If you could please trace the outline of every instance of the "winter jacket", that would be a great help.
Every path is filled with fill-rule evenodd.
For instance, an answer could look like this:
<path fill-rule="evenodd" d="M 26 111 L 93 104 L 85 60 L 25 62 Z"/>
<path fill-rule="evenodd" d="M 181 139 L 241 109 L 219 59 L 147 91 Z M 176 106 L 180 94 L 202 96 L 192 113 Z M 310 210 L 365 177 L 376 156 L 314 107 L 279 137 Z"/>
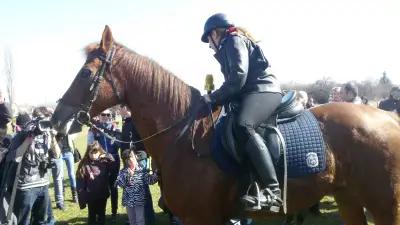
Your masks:
<path fill-rule="evenodd" d="M 158 180 L 157 174 L 149 174 L 147 170 L 144 167 L 138 166 L 135 169 L 133 176 L 129 173 L 128 168 L 125 168 L 120 171 L 116 181 L 116 185 L 123 188 L 122 205 L 126 207 L 144 206 L 146 198 L 146 193 L 145 191 L 148 185 L 156 183 Z"/>
<path fill-rule="evenodd" d="M 400 101 L 397 101 L 392 98 L 387 98 L 389 99 L 384 100 L 379 103 L 378 108 L 383 109 L 381 110 L 396 112 L 400 114 Z"/>
<path fill-rule="evenodd" d="M 227 34 L 221 41 L 220 47 L 215 55 L 215 57 L 221 66 L 221 70 L 224 75 L 225 80 L 221 87 L 209 95 L 212 103 L 219 105 L 224 104 L 244 94 L 257 93 L 264 92 L 281 93 L 280 86 L 274 75 L 268 74 L 266 71 L 269 65 L 260 47 L 246 37 L 236 34 Z"/>
<path fill-rule="evenodd" d="M 135 126 L 131 117 L 128 117 L 123 120 L 122 130 L 121 139 L 124 141 L 128 142 L 133 141 L 137 141 L 141 139 L 141 138 Z M 135 144 L 135 149 L 145 151 L 145 148 L 143 143 L 141 142 Z M 130 148 L 129 144 L 125 143 L 121 143 L 121 150 L 129 149 Z"/>
<path fill-rule="evenodd" d="M 111 154 L 108 154 L 96 160 L 89 160 L 88 164 L 83 165 L 85 173 L 83 178 L 77 174 L 77 187 L 79 204 L 81 208 L 85 208 L 87 203 L 97 199 L 103 199 L 108 198 L 110 194 L 109 185 L 111 163 L 115 161 Z"/>
<path fill-rule="evenodd" d="M 18 189 L 22 190 L 37 187 L 41 187 L 49 184 L 48 170 L 51 166 L 50 159 L 59 158 L 61 154 L 55 148 L 57 144 L 54 138 L 50 132 L 43 132 L 43 133 L 35 135 L 31 144 L 23 156 L 22 161 L 20 173 L 18 179 Z M 23 135 L 22 132 L 16 135 Z"/>
<path fill-rule="evenodd" d="M 103 134 L 94 129 L 90 129 L 88 133 L 88 143 L 90 143 L 94 140 L 98 141 L 99 143 L 106 152 L 112 154 L 114 158 L 114 160 L 119 161 L 119 152 L 118 154 L 119 144 L 116 142 L 114 142 Z M 113 123 L 101 123 L 97 125 L 98 127 L 104 129 L 104 131 L 108 133 L 112 136 L 114 136 L 120 132 Z"/>

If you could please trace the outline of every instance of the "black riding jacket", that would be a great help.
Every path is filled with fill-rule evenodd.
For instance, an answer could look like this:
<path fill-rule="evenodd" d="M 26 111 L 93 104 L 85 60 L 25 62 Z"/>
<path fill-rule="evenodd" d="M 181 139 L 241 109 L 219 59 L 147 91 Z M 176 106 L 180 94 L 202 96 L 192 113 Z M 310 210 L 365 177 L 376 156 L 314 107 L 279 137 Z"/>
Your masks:
<path fill-rule="evenodd" d="M 269 64 L 260 47 L 246 37 L 235 34 L 227 34 L 222 40 L 218 52 L 214 55 L 220 64 L 221 66 L 221 70 L 224 75 L 225 80 L 221 87 L 209 95 L 213 104 L 222 105 L 244 94 L 266 92 L 281 93 L 280 86 L 274 75 L 267 74 L 266 70 Z"/>

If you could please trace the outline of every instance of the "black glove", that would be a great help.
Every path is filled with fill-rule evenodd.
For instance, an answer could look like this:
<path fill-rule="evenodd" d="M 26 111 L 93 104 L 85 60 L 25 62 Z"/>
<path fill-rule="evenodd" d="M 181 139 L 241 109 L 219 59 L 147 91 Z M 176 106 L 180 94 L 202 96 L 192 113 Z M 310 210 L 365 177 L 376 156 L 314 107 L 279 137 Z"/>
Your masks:
<path fill-rule="evenodd" d="M 196 118 L 199 119 L 210 115 L 212 109 L 211 104 L 212 102 L 209 96 L 209 95 L 206 94 L 201 97 L 198 104 L 199 104 L 197 110 Z"/>

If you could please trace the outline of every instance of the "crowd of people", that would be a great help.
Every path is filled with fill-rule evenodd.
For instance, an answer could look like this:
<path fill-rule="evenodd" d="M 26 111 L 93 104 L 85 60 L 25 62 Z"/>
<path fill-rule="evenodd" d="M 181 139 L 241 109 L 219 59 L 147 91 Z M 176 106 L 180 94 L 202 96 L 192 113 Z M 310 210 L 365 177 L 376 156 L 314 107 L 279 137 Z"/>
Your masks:
<path fill-rule="evenodd" d="M 358 88 L 355 82 L 348 82 L 343 85 L 334 87 L 330 90 L 328 103 L 337 102 L 347 102 L 357 104 L 362 104 L 369 105 L 370 103 L 367 97 L 361 96 L 360 98 Z M 383 99 L 376 104 L 377 108 L 387 111 L 394 112 L 400 114 L 400 89 L 398 86 L 394 86 L 390 91 L 389 96 L 385 99 Z M 303 107 L 307 109 L 313 107 L 317 105 L 314 101 L 312 95 L 302 90 L 297 91 L 297 100 Z"/>
<path fill-rule="evenodd" d="M 159 179 L 157 171 L 151 171 L 144 145 L 141 143 L 133 144 L 129 142 L 141 139 L 132 121 L 129 109 L 125 106 L 121 106 L 119 113 L 122 117 L 122 130 L 115 121 L 115 114 L 107 109 L 98 116 L 95 123 L 96 127 L 89 130 L 87 137 L 87 148 L 82 158 L 74 142 L 74 136 L 58 134 L 50 127 L 45 127 L 54 111 L 48 107 L 35 107 L 32 113 L 20 112 L 15 119 L 14 132 L 9 139 L 7 157 L 2 162 L 1 185 L 3 190 L 8 189 L 0 196 L 7 199 L 9 205 L 3 206 L 6 216 L 8 210 L 12 210 L 12 224 L 24 225 L 31 224 L 42 224 L 51 225 L 56 223 L 49 193 L 50 175 L 53 179 L 55 208 L 62 211 L 66 210 L 64 202 L 65 191 L 64 176 L 64 160 L 67 168 L 72 199 L 81 209 L 88 208 L 88 224 L 93 225 L 105 224 L 107 198 L 111 199 L 111 213 L 110 221 L 116 223 L 119 201 L 118 188 L 122 188 L 122 204 L 126 209 L 128 217 L 126 224 L 137 225 L 154 224 L 155 216 L 152 198 L 149 185 L 156 183 Z M 0 102 L 1 115 L 0 123 L 3 133 L 6 133 L 7 127 L 12 121 L 12 117 L 4 103 Z M 109 134 L 117 137 L 124 142 L 115 142 L 109 138 Z M 171 224 L 179 224 L 176 218 L 171 215 Z M 6 174 L 11 170 L 18 176 L 10 176 Z M 77 169 L 75 174 L 75 163 L 79 163 Z M 18 156 L 22 157 L 21 161 L 16 160 Z M 119 168 L 122 160 L 123 167 Z M 11 194 L 15 188 L 15 195 Z M 8 193 L 7 198 L 4 193 Z"/>

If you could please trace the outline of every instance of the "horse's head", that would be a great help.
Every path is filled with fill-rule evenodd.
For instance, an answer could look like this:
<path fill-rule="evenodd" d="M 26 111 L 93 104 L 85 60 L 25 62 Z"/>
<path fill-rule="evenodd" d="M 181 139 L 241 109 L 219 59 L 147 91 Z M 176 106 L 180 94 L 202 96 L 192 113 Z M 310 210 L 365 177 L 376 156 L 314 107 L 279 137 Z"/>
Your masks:
<path fill-rule="evenodd" d="M 59 132 L 64 133 L 73 133 L 78 131 L 83 123 L 88 121 L 90 117 L 97 114 L 106 108 L 118 104 L 119 100 L 119 93 L 115 77 L 112 77 L 111 72 L 112 60 L 116 50 L 111 31 L 108 26 L 106 26 L 99 45 L 91 45 L 86 48 L 87 58 L 85 63 L 78 73 L 67 91 L 59 101 L 51 120 L 54 128 Z"/>

